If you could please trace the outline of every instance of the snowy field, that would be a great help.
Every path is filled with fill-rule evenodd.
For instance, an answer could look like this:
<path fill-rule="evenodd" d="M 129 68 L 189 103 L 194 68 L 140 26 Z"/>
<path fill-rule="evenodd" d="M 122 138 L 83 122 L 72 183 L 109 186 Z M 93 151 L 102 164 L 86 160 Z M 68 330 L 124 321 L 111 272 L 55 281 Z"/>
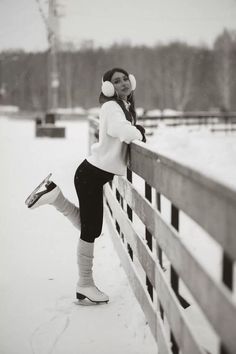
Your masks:
<path fill-rule="evenodd" d="M 19 121 L 0 117 L 1 174 L 0 223 L 1 227 L 0 236 L 0 350 L 0 354 L 129 354 L 156 354 L 156 346 L 141 309 L 134 296 L 113 247 L 105 225 L 102 236 L 96 241 L 95 256 L 95 278 L 99 287 L 110 295 L 109 305 L 91 306 L 78 306 L 75 300 L 75 288 L 77 280 L 76 252 L 78 233 L 76 229 L 50 206 L 45 206 L 34 211 L 28 210 L 24 204 L 25 198 L 31 191 L 49 172 L 53 173 L 54 179 L 62 188 L 65 195 L 76 204 L 77 198 L 74 191 L 73 178 L 76 167 L 87 154 L 88 142 L 88 127 L 86 122 L 60 122 L 66 126 L 66 139 L 35 138 L 34 123 L 30 121 Z"/>
<path fill-rule="evenodd" d="M 199 171 L 213 179 L 217 180 L 222 183 L 233 188 L 236 192 L 236 132 L 222 132 L 212 133 L 207 128 L 201 127 L 190 133 L 187 127 L 179 126 L 181 127 L 169 128 L 162 127 L 158 129 L 153 136 L 149 138 L 149 144 L 155 147 L 158 152 L 188 166 Z"/>
<path fill-rule="evenodd" d="M 116 354 L 151 354 L 156 353 L 156 346 L 141 310 L 134 297 L 111 242 L 105 224 L 102 237 L 96 242 L 95 276 L 99 287 L 110 295 L 110 303 L 106 305 L 87 307 L 78 306 L 74 300 L 75 285 L 77 280 L 76 253 L 78 233 L 65 219 L 49 206 L 30 211 L 24 206 L 24 201 L 29 192 L 51 171 L 56 183 L 60 185 L 65 195 L 73 202 L 77 203 L 73 185 L 73 178 L 76 167 L 87 154 L 88 142 L 88 126 L 86 122 L 61 122 L 57 125 L 66 126 L 66 139 L 35 138 L 34 123 L 30 121 L 19 121 L 0 117 L 1 172 L 0 179 L 2 188 L 0 221 L 1 225 L 0 244 L 0 301 L 1 306 L 0 349 L 1 354 Z M 184 127 L 167 130 L 161 127 L 147 142 L 161 153 L 204 173 L 236 190 L 236 135 L 224 134 L 212 134 L 205 130 L 190 133 Z M 216 243 L 212 242 L 207 234 L 185 215 L 180 213 L 180 232 L 186 244 L 215 279 L 220 279 L 220 269 L 222 258 L 220 250 Z M 198 335 L 200 342 L 213 353 L 217 353 L 217 341 L 213 332 L 205 325 L 203 316 L 195 306 L 191 306 L 185 312 Z M 162 196 L 162 211 L 166 220 L 170 219 L 170 203 Z"/>

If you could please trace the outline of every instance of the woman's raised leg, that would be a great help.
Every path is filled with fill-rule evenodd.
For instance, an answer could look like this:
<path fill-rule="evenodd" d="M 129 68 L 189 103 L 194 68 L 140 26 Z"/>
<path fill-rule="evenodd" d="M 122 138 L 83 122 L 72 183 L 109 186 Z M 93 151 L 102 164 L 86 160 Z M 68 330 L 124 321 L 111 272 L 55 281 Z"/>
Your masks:
<path fill-rule="evenodd" d="M 80 215 L 80 210 L 64 196 L 61 190 L 55 183 L 51 181 L 47 181 L 44 185 L 44 190 L 39 192 L 37 188 L 30 195 L 25 202 L 29 209 L 34 209 L 40 206 L 45 205 L 51 205 L 55 207 L 58 211 L 68 218 L 73 225 L 78 229 L 81 230 Z"/>

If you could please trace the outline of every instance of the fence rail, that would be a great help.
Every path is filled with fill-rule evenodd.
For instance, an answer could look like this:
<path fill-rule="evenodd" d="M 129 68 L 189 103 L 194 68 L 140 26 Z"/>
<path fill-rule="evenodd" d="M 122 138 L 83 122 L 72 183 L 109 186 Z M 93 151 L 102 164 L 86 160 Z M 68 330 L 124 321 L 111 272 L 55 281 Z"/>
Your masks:
<path fill-rule="evenodd" d="M 113 241 L 136 297 L 142 308 L 158 347 L 158 353 L 171 353 L 196 354 L 205 353 L 236 354 L 236 310 L 234 282 L 234 271 L 236 256 L 236 192 L 190 168 L 167 158 L 152 150 L 142 143 L 131 143 L 130 148 L 129 168 L 127 172 L 127 178 L 116 176 L 111 184 L 107 184 L 104 189 L 104 197 L 106 202 L 105 215 Z M 211 239 L 218 244 L 222 255 L 221 279 L 216 279 L 199 261 L 183 240 L 179 226 L 180 213 L 184 213 L 206 231 Z M 213 352 L 204 346 L 186 314 L 188 307 L 198 306 L 204 314 L 207 325 L 213 330 L 217 340 L 217 347 Z M 170 222 L 163 216 L 161 201 L 163 196 L 169 200 L 170 206 Z M 90 126 L 90 144 L 94 141 L 97 130 L 97 121 L 93 119 Z M 143 184 L 143 190 L 132 180 L 138 175 Z"/>
<path fill-rule="evenodd" d="M 147 131 L 147 135 L 152 135 L 156 128 L 161 124 L 170 127 L 182 126 L 186 126 L 193 130 L 198 129 L 202 126 L 206 126 L 210 131 L 215 132 L 232 132 L 236 131 L 236 112 L 219 113 L 219 112 L 184 112 L 180 114 L 166 115 L 161 115 L 151 116 L 145 115 L 138 117 L 138 121 L 143 124 Z"/>

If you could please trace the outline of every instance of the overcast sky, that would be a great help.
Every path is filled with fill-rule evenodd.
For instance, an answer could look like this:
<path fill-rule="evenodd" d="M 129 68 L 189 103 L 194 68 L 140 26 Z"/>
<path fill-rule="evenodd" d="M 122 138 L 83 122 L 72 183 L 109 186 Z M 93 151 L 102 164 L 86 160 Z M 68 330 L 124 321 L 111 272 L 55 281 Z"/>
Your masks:
<path fill-rule="evenodd" d="M 85 40 L 93 39 L 95 45 L 107 46 L 114 42 L 121 42 L 128 41 L 132 44 L 141 44 L 152 45 L 160 41 L 164 43 L 175 40 L 182 40 L 192 44 L 205 43 L 211 45 L 218 34 L 225 28 L 236 29 L 236 0 L 109 0 L 57 0 L 62 16 L 60 20 L 60 36 L 62 41 L 72 41 L 79 44 Z M 0 0 L 0 50 L 15 48 L 21 48 L 27 50 L 44 50 L 47 46 L 47 37 L 44 23 L 39 11 L 38 3 L 40 3 L 46 15 L 48 5 L 48 1 L 42 0 Z"/>

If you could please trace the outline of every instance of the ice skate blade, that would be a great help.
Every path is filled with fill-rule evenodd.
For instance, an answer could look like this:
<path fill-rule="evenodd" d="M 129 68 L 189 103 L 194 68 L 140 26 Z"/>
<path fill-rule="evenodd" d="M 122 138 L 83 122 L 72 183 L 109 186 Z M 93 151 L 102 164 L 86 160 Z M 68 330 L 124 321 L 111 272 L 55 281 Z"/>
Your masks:
<path fill-rule="evenodd" d="M 56 186 L 54 182 L 49 182 L 51 183 L 47 186 L 46 187 L 47 189 L 41 192 L 36 193 L 29 201 L 27 205 L 29 209 L 33 209 L 37 208 L 42 205 L 45 205 L 53 203 L 54 200 L 56 199 L 60 192 L 59 188 Z"/>
<path fill-rule="evenodd" d="M 78 301 L 74 303 L 77 305 L 82 306 L 101 306 L 106 304 L 107 303 L 108 303 L 108 301 L 106 302 L 102 301 L 104 302 L 98 302 L 90 301 L 90 300 L 86 298 L 82 300 L 76 300 Z"/>
<path fill-rule="evenodd" d="M 76 297 L 78 301 L 78 305 L 86 306 L 97 305 L 101 305 L 106 303 L 106 305 L 109 301 L 110 300 L 100 301 L 96 301 L 89 298 L 82 294 L 78 293 L 76 293 Z"/>
<path fill-rule="evenodd" d="M 26 197 L 25 203 L 28 207 L 28 203 L 29 205 L 31 201 L 34 196 L 39 190 L 42 186 L 48 183 L 50 178 L 52 175 L 52 173 L 51 173 L 44 179 L 43 180 L 33 191 L 27 198 Z"/>

